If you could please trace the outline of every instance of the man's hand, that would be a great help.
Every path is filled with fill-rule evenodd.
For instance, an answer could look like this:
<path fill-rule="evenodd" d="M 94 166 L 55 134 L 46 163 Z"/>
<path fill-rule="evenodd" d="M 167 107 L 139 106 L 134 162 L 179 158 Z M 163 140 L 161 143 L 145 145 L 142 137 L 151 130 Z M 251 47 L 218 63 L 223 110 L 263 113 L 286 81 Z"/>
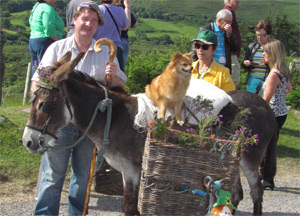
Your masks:
<path fill-rule="evenodd" d="M 108 74 L 111 78 L 112 79 L 116 78 L 117 68 L 117 67 L 116 63 L 112 62 L 106 62 L 106 68 L 105 70 L 106 78 Z"/>
<path fill-rule="evenodd" d="M 226 30 L 226 34 L 227 36 L 231 36 L 232 32 L 232 28 L 230 24 L 225 24 L 224 27 L 225 32 Z"/>
<path fill-rule="evenodd" d="M 111 62 L 106 62 L 106 67 L 105 71 L 106 77 L 106 79 L 109 74 L 110 78 L 109 84 L 107 83 L 110 87 L 118 87 L 116 86 L 123 88 L 125 87 L 125 84 L 123 80 L 116 75 L 117 73 L 117 67 L 118 67 L 116 63 L 113 62 L 109 63 Z"/>

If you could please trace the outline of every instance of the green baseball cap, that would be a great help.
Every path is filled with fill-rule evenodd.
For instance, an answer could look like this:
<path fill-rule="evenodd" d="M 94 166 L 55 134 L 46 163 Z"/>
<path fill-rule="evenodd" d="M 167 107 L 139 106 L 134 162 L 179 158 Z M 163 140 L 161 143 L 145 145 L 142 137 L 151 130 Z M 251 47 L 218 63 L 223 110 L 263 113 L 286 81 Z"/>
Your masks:
<path fill-rule="evenodd" d="M 192 42 L 199 41 L 200 41 L 206 44 L 211 44 L 218 45 L 218 42 L 216 34 L 214 32 L 207 30 L 203 30 L 205 31 L 202 31 L 198 33 L 196 38 L 192 40 Z"/>

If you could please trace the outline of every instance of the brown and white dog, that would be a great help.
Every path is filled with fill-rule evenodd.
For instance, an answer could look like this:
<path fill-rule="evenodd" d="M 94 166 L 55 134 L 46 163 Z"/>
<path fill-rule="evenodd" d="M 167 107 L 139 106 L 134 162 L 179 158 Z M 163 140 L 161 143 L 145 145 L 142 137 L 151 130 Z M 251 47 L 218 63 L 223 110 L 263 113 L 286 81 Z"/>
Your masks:
<path fill-rule="evenodd" d="M 156 77 L 152 80 L 151 84 L 146 86 L 145 91 L 146 96 L 153 101 L 156 106 L 158 107 L 160 116 L 161 119 L 165 119 L 165 114 L 167 109 L 170 108 L 174 110 L 176 120 L 179 125 L 183 125 L 184 121 L 182 121 L 180 117 L 181 107 L 185 97 L 189 84 L 191 78 L 192 64 L 192 60 L 189 53 L 183 55 L 177 51 L 173 56 L 171 61 L 162 73 L 162 74 Z"/>

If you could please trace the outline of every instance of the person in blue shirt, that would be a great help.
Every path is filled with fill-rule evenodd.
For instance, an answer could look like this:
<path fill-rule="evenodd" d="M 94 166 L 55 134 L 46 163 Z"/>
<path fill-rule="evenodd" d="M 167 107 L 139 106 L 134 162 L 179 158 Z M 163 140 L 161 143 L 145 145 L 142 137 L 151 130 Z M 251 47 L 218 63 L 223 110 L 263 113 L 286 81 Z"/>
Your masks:
<path fill-rule="evenodd" d="M 236 41 L 234 33 L 232 31 L 232 26 L 231 28 L 232 20 L 232 15 L 230 11 L 226 9 L 222 9 L 217 13 L 216 17 L 216 21 L 213 22 L 209 25 L 200 27 L 198 33 L 205 30 L 209 30 L 213 32 L 217 35 L 218 41 L 218 46 L 214 56 L 213 56 L 217 63 L 229 68 L 231 74 L 231 52 L 236 52 L 237 50 L 237 41 Z M 194 55 L 192 60 L 196 61 L 198 58 Z"/>

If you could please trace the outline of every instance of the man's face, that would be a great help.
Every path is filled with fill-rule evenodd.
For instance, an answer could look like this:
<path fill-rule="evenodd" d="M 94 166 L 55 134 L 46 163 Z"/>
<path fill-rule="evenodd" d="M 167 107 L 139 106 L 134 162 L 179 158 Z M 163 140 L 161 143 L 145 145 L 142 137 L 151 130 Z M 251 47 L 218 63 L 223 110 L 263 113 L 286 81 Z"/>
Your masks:
<path fill-rule="evenodd" d="M 97 12 L 88 9 L 84 9 L 80 15 L 76 18 L 74 18 L 75 34 L 79 34 L 81 36 L 90 37 L 92 38 L 96 32 L 98 27 L 98 17 Z"/>
<path fill-rule="evenodd" d="M 219 29 L 223 31 L 225 30 L 225 26 L 227 25 L 231 25 L 232 23 L 232 17 L 230 15 L 226 15 L 224 19 L 218 19 L 218 22 L 216 23 Z"/>
<path fill-rule="evenodd" d="M 241 1 L 237 0 L 229 0 L 229 3 L 232 9 L 235 10 L 239 7 L 239 2 Z"/>

